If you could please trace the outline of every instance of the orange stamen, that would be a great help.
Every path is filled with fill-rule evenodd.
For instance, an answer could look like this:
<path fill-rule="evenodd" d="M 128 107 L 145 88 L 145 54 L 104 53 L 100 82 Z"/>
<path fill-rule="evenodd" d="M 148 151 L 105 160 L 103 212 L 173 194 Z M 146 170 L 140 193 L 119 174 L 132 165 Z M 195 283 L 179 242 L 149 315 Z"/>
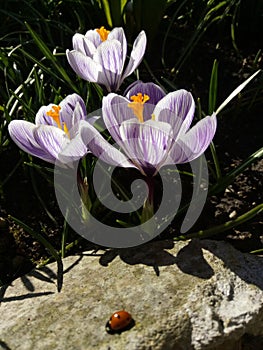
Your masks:
<path fill-rule="evenodd" d="M 70 139 L 70 137 L 69 131 L 66 124 L 67 123 L 63 123 L 63 130 L 67 135 Z"/>
<path fill-rule="evenodd" d="M 66 123 L 62 123 L 62 126 L 61 124 L 59 116 L 59 112 L 61 108 L 62 107 L 55 105 L 53 105 L 51 110 L 49 110 L 46 114 L 54 120 L 57 124 L 58 128 L 62 130 L 66 133 L 69 138 L 70 136 L 69 131 L 67 127 Z"/>
<path fill-rule="evenodd" d="M 47 112 L 47 116 L 51 117 L 57 124 L 60 129 L 62 129 L 61 122 L 60 124 L 59 112 L 61 108 L 60 106 L 53 105 L 51 110 Z"/>
<path fill-rule="evenodd" d="M 110 32 L 110 31 L 105 29 L 103 25 L 102 28 L 101 26 L 98 30 L 97 28 L 96 30 L 99 34 L 102 41 L 108 40 L 107 39 L 108 35 Z"/>
<path fill-rule="evenodd" d="M 150 98 L 149 96 L 145 94 L 143 96 L 142 93 L 137 93 L 137 95 L 133 95 L 130 99 L 134 102 L 129 103 L 127 107 L 132 108 L 135 115 L 138 119 L 140 122 L 144 122 L 143 113 L 144 103 L 148 101 Z"/>

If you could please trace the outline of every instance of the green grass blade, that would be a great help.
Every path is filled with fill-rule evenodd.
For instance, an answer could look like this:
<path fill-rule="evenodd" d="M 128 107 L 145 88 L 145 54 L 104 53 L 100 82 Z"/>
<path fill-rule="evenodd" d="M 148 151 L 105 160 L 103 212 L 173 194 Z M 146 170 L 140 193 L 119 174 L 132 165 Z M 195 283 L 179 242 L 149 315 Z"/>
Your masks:
<path fill-rule="evenodd" d="M 235 227 L 246 222 L 246 221 L 250 220 L 261 213 L 262 213 L 263 209 L 263 203 L 261 203 L 254 208 L 244 214 L 240 216 L 234 220 L 231 220 L 224 223 L 205 230 L 201 230 L 187 235 L 182 235 L 174 238 L 174 240 L 178 241 L 179 240 L 186 240 L 194 238 L 205 238 L 213 236 L 217 234 L 222 233 Z"/>
<path fill-rule="evenodd" d="M 215 111 L 217 98 L 218 79 L 218 62 L 215 58 L 213 65 L 212 71 L 211 74 L 209 90 L 209 97 L 208 112 L 210 116 L 214 111 Z"/>
<path fill-rule="evenodd" d="M 263 147 L 251 155 L 240 165 L 236 168 L 231 171 L 218 182 L 218 183 L 213 186 L 209 192 L 210 195 L 215 194 L 222 191 L 234 181 L 236 177 L 240 174 L 253 163 L 257 161 L 259 159 L 263 157 Z"/>
<path fill-rule="evenodd" d="M 239 94 L 246 86 L 248 84 L 261 72 L 261 69 L 260 69 L 257 71 L 250 77 L 237 87 L 227 98 L 217 109 L 216 112 L 216 114 L 219 114 L 231 100 Z"/>
<path fill-rule="evenodd" d="M 29 25 L 30 24 L 26 23 L 25 24 L 31 35 L 33 39 L 41 51 L 47 59 L 49 59 L 59 73 L 63 80 L 67 82 L 71 88 L 75 91 L 77 91 L 76 87 L 72 82 L 70 78 L 62 66 L 58 63 L 56 58 L 43 41 L 38 35 Z"/>

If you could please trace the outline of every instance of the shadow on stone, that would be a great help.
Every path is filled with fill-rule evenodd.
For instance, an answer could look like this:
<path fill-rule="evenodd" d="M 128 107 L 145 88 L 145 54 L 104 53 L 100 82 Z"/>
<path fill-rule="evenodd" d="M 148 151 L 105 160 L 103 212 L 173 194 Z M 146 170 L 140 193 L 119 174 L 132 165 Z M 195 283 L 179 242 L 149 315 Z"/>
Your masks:
<path fill-rule="evenodd" d="M 25 287 L 28 291 L 33 292 L 35 289 L 33 284 L 30 279 L 29 279 L 27 275 L 23 275 L 25 276 L 21 276 L 21 280 Z"/>
<path fill-rule="evenodd" d="M 225 254 L 224 245 L 218 245 L 216 241 L 208 240 L 200 240 L 200 244 L 201 248 L 207 250 L 218 258 L 222 260 L 227 268 L 233 272 L 248 284 L 252 284 L 258 287 L 263 291 L 263 280 L 262 276 L 263 258 L 258 256 L 254 256 L 248 253 L 242 253 L 238 251 L 233 247 L 229 245 L 230 250 L 228 254 Z M 234 252 L 231 255 L 231 249 Z"/>
<path fill-rule="evenodd" d="M 0 340 L 0 349 L 5 350 L 11 350 L 11 349 L 4 341 Z"/>
<path fill-rule="evenodd" d="M 9 297 L 3 297 L 1 300 L 0 298 L 0 303 L 16 301 L 18 301 L 32 298 L 44 296 L 52 294 L 54 294 L 54 292 L 50 292 L 52 291 L 48 292 L 44 292 L 34 293 L 30 293 L 22 295 Z"/>
<path fill-rule="evenodd" d="M 65 269 L 63 273 L 66 274 L 68 272 L 80 263 L 83 258 L 84 255 L 82 253 L 75 262 Z"/>
<path fill-rule="evenodd" d="M 157 241 L 149 242 L 143 245 L 135 247 L 122 249 L 111 249 L 106 251 L 100 258 L 100 264 L 103 266 L 107 266 L 118 256 L 126 263 L 130 265 L 143 264 L 148 266 L 152 266 L 157 276 L 160 276 L 159 266 L 166 266 L 175 264 L 185 273 L 205 279 L 209 279 L 213 276 L 214 272 L 213 270 L 203 257 L 201 246 L 198 240 L 193 240 L 178 252 L 177 256 L 175 256 L 166 251 L 166 249 L 172 249 L 175 244 L 173 240 L 166 240 L 162 241 Z"/>
<path fill-rule="evenodd" d="M 209 279 L 214 275 L 214 271 L 204 258 L 200 242 L 199 240 L 191 240 L 188 244 L 179 251 L 176 257 L 176 263 L 178 267 L 182 272 L 204 279 Z"/>
<path fill-rule="evenodd" d="M 160 274 L 158 266 L 165 266 L 172 265 L 176 262 L 176 258 L 171 254 L 164 249 L 172 249 L 175 243 L 171 240 L 165 240 L 156 242 L 158 241 L 149 242 L 143 245 L 135 247 L 130 248 L 116 249 L 111 249 L 107 251 L 101 256 L 100 261 L 101 266 L 107 266 L 111 262 L 118 256 L 119 256 L 121 260 L 130 265 L 143 264 L 148 266 L 152 266 L 157 276 Z"/>
<path fill-rule="evenodd" d="M 40 270 L 44 273 L 52 280 L 56 279 L 57 277 L 53 270 L 51 269 L 47 266 L 42 266 Z M 33 269 L 32 273 L 34 271 Z"/>
<path fill-rule="evenodd" d="M 42 269 L 40 270 L 34 270 L 27 274 L 29 275 L 26 276 L 31 276 L 44 282 L 50 283 L 54 284 L 54 280 L 56 277 L 56 276 L 53 272 L 52 277 L 44 275 L 42 272 L 43 272 Z M 27 287 L 26 283 L 24 283 L 26 287 Z"/>

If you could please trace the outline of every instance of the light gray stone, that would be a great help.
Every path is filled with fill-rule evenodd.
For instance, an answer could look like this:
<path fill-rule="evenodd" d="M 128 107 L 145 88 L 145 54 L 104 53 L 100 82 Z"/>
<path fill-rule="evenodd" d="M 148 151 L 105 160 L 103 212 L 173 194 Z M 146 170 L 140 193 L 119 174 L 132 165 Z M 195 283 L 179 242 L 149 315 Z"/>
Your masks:
<path fill-rule="evenodd" d="M 262 258 L 241 253 L 225 242 L 209 240 L 173 243 L 168 241 L 153 242 L 130 249 L 99 251 L 94 254 L 85 253 L 81 256 L 72 256 L 64 259 L 64 278 L 62 291 L 58 294 L 56 283 L 56 262 L 41 269 L 36 269 L 22 278 L 16 280 L 9 286 L 2 287 L 1 292 L 0 319 L 0 349 L 23 350 L 87 350 L 91 349 L 112 350 L 180 350 L 197 349 L 225 350 L 241 349 L 241 344 L 249 343 L 248 347 L 242 345 L 242 349 L 254 349 L 249 347 L 255 341 L 257 345 L 262 341 L 263 329 L 263 271 Z M 120 334 L 109 335 L 105 330 L 105 325 L 113 311 L 124 309 L 131 313 L 135 321 L 134 327 Z"/>

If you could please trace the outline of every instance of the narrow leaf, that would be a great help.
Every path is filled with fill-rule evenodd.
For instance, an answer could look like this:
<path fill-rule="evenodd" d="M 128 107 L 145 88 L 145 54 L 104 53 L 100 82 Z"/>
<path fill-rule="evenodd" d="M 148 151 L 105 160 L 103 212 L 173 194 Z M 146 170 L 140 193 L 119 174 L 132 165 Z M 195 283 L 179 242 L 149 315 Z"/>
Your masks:
<path fill-rule="evenodd" d="M 219 114 L 226 105 L 237 95 L 244 89 L 246 85 L 254 79 L 261 71 L 261 69 L 257 71 L 250 77 L 236 88 L 228 97 L 218 108 L 215 113 L 218 114 Z"/>
<path fill-rule="evenodd" d="M 213 65 L 213 66 L 211 74 L 209 90 L 209 103 L 208 110 L 210 116 L 215 110 L 217 97 L 218 78 L 218 62 L 215 58 Z"/>

